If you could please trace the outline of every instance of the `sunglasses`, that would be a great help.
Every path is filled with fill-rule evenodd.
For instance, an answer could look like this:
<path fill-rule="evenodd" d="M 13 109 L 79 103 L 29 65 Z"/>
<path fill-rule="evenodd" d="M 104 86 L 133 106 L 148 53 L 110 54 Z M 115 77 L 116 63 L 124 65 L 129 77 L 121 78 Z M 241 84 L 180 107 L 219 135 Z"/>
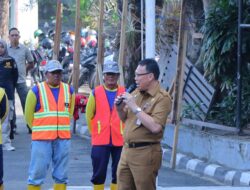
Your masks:
<path fill-rule="evenodd" d="M 148 73 L 135 73 L 135 76 L 138 77 L 150 74 L 150 72 L 146 72 Z"/>
<path fill-rule="evenodd" d="M 108 72 L 104 74 L 112 76 L 118 75 L 120 74 L 116 73 L 114 73 Z"/>
<path fill-rule="evenodd" d="M 56 70 L 51 72 L 50 73 L 54 75 L 55 74 L 62 74 L 62 71 L 60 70 Z"/>
<path fill-rule="evenodd" d="M 12 34 L 9 36 L 14 37 L 19 37 L 19 34 Z"/>

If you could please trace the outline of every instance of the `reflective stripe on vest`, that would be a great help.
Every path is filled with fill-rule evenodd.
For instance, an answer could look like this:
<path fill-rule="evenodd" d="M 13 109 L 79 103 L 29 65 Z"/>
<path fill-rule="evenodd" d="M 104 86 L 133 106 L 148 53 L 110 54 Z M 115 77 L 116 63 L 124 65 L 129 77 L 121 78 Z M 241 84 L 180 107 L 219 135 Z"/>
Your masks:
<path fill-rule="evenodd" d="M 114 105 L 111 113 L 108 101 L 105 90 L 103 86 L 99 86 L 95 88 L 95 95 L 96 109 L 94 118 L 91 121 L 92 131 L 91 135 L 92 145 L 107 145 L 110 143 L 110 139 L 112 140 L 112 144 L 115 146 L 122 146 L 123 144 L 123 134 L 124 124 L 119 118 L 115 105 Z M 125 91 L 125 88 L 121 87 L 118 87 L 116 96 L 119 95 Z"/>
<path fill-rule="evenodd" d="M 0 104 L 5 94 L 5 90 L 2 88 L 0 88 Z M 0 118 L 0 134 L 1 132 L 0 137 L 0 144 L 2 144 L 2 127 L 1 122 L 2 124 L 1 119 L 3 118 Z"/>
<path fill-rule="evenodd" d="M 68 139 L 70 138 L 70 112 L 69 114 L 70 106 L 70 100 L 71 98 L 69 85 L 64 83 L 60 83 L 58 98 L 58 102 L 56 103 L 55 99 L 47 83 L 44 82 L 39 84 L 38 85 L 40 102 L 41 106 L 40 110 L 34 113 L 34 116 L 32 128 L 32 140 L 52 140 L 57 138 Z"/>

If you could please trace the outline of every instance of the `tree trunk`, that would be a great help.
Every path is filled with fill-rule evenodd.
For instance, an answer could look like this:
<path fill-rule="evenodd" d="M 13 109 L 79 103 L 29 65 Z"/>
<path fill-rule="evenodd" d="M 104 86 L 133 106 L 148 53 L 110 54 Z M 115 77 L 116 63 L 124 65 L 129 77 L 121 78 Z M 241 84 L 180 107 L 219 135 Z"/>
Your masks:
<path fill-rule="evenodd" d="M 9 0 L 0 0 L 0 30 L 1 28 L 0 33 L 0 38 L 1 38 L 5 40 L 9 39 L 8 38 L 8 33 L 9 17 Z"/>
<path fill-rule="evenodd" d="M 127 82 L 127 86 L 128 86 L 133 83 L 134 83 L 134 73 L 137 67 L 138 63 L 141 59 L 141 35 L 139 32 L 135 32 L 141 30 L 140 18 L 141 10 L 140 0 L 134 1 L 136 0 L 133 0 L 129 6 L 129 13 L 130 11 L 128 18 L 130 18 L 131 19 L 127 22 L 130 22 L 130 26 L 133 25 L 133 28 L 128 29 L 127 34 L 127 45 L 128 43 L 127 52 L 127 58 L 128 62 L 127 69 L 127 76 L 125 76 Z"/>
<path fill-rule="evenodd" d="M 129 86 L 130 84 L 134 83 L 134 73 L 139 61 L 141 60 L 141 36 L 139 32 L 136 32 L 141 29 L 140 26 L 140 0 L 131 0 L 129 1 L 128 14 L 128 26 L 126 32 L 126 41 L 127 45 L 126 52 L 126 60 L 124 66 L 124 70 L 125 86 Z M 120 46 L 119 41 L 120 43 L 120 31 L 118 31 L 116 35 L 116 37 L 114 45 L 115 53 L 114 60 L 118 61 L 118 53 Z M 118 0 L 117 4 L 119 11 L 122 11 L 122 1 Z"/>
<path fill-rule="evenodd" d="M 209 16 L 208 15 L 209 10 L 216 1 L 217 0 L 202 0 L 203 4 L 204 13 L 205 19 Z M 196 68 L 202 73 L 204 73 L 203 61 L 204 55 L 205 52 L 201 50 L 198 58 L 196 62 L 195 63 Z M 206 43 L 205 41 L 204 43 Z"/>

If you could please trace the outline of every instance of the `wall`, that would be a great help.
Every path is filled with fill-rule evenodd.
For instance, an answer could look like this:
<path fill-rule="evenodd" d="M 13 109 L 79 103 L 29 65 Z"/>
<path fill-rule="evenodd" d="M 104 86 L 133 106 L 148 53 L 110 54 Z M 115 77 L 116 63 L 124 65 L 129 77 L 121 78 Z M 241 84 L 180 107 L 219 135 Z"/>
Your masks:
<path fill-rule="evenodd" d="M 208 162 L 215 163 L 219 164 L 226 167 L 238 170 L 250 170 L 250 142 L 249 137 L 240 137 L 237 135 L 216 135 L 201 131 L 200 129 L 182 126 L 180 125 L 177 151 L 186 154 L 190 156 L 198 157 L 198 158 Z M 164 135 L 164 143 L 171 147 L 172 147 L 174 135 L 174 127 L 171 125 L 167 125 Z"/>

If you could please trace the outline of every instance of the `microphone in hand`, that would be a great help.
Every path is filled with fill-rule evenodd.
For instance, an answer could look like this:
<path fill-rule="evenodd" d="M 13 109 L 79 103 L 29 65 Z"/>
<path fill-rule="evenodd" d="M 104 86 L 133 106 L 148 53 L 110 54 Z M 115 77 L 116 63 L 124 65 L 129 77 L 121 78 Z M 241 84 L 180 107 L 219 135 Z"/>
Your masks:
<path fill-rule="evenodd" d="M 130 93 L 134 91 L 136 88 L 136 84 L 135 83 L 131 85 L 130 85 L 126 91 L 126 92 Z M 120 98 L 116 103 L 117 106 L 118 104 L 118 106 L 122 103 L 124 98 Z"/>

